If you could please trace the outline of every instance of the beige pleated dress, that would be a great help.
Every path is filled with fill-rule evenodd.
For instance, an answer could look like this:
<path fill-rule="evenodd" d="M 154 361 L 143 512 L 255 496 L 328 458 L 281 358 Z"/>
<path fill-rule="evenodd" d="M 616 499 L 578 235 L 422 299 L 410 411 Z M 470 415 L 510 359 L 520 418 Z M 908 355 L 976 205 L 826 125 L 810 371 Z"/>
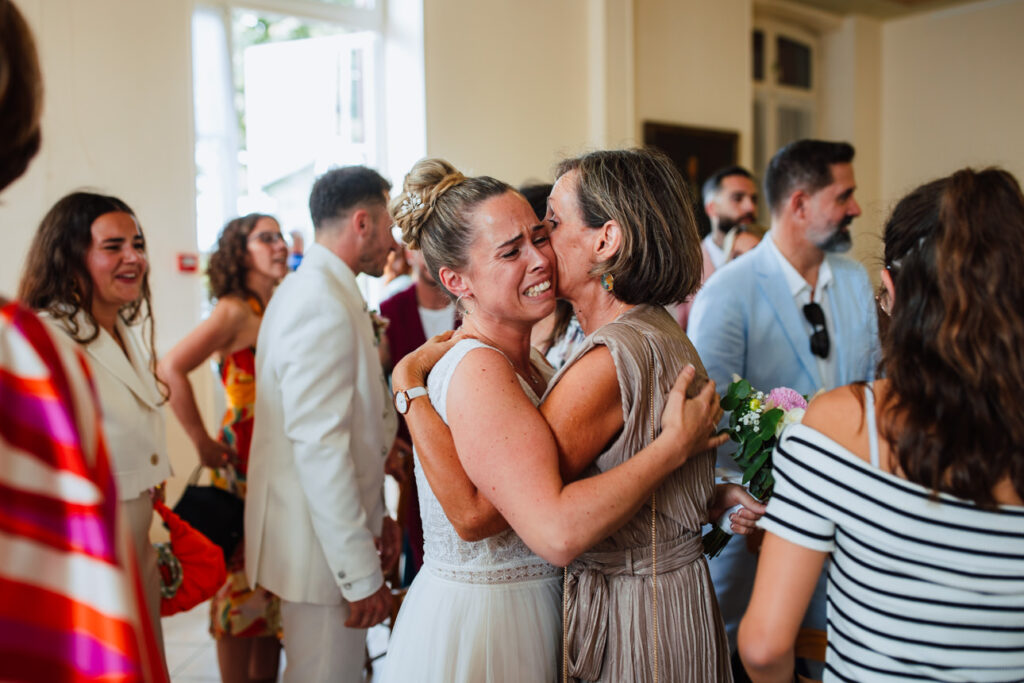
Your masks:
<path fill-rule="evenodd" d="M 732 682 L 726 636 L 701 543 L 701 532 L 714 491 L 714 453 L 710 451 L 695 456 L 670 476 L 656 492 L 657 560 L 657 625 L 659 682 Z M 652 566 L 652 512 L 649 502 L 622 528 L 571 564 L 568 585 L 569 677 L 574 681 L 654 682 Z M 621 390 L 624 430 L 608 449 L 599 455 L 583 476 L 591 476 L 620 464 L 650 443 L 652 413 L 655 432 L 660 432 L 660 418 L 668 392 L 685 363 L 693 363 L 701 377 L 704 373 L 698 354 L 676 321 L 660 306 L 639 305 L 589 336 L 549 386 L 554 386 L 575 360 L 597 345 L 605 345 L 612 354 Z"/>

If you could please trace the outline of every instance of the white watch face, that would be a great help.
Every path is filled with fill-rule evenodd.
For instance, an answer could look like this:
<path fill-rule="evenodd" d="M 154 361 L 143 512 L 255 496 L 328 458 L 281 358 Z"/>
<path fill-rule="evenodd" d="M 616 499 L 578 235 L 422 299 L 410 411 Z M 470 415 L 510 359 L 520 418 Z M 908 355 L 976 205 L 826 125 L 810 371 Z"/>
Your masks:
<path fill-rule="evenodd" d="M 406 414 L 409 406 L 408 398 L 405 391 L 400 391 L 395 394 L 395 404 L 397 411 L 401 414 Z"/>

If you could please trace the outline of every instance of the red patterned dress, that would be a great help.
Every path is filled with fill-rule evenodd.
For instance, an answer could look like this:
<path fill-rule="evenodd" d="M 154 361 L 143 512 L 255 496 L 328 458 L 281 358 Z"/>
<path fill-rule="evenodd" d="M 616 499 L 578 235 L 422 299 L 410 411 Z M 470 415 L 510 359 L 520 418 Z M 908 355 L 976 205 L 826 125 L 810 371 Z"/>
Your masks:
<path fill-rule="evenodd" d="M 212 484 L 225 489 L 244 499 L 246 490 L 246 475 L 252 435 L 255 394 L 255 347 L 237 350 L 225 358 L 220 365 L 220 373 L 227 400 L 227 409 L 222 422 L 219 440 L 235 449 L 238 455 L 233 467 L 212 470 Z M 226 635 L 242 637 L 281 636 L 280 602 L 276 596 L 259 586 L 250 591 L 244 569 L 244 540 L 237 547 L 227 565 L 228 579 L 211 601 L 211 634 L 216 638 Z M 258 301 L 253 299 L 248 301 L 254 312 L 261 315 L 262 311 Z"/>
<path fill-rule="evenodd" d="M 103 438 L 98 401 L 84 355 L 71 342 L 51 333 L 33 313 L 19 304 L 0 301 L 0 565 L 0 680 L 37 681 L 168 681 L 149 618 L 127 529 L 116 517 L 118 508 L 115 486 Z"/>

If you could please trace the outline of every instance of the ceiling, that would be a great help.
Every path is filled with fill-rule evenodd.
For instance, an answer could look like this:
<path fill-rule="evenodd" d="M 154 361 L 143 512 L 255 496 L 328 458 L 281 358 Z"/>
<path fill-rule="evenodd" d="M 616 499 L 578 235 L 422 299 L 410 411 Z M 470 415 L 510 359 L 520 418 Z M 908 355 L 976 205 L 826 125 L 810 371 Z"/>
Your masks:
<path fill-rule="evenodd" d="M 924 12 L 956 5 L 963 5 L 980 0 L 792 0 L 793 2 L 840 15 L 859 14 L 884 19 L 899 17 L 915 13 Z"/>

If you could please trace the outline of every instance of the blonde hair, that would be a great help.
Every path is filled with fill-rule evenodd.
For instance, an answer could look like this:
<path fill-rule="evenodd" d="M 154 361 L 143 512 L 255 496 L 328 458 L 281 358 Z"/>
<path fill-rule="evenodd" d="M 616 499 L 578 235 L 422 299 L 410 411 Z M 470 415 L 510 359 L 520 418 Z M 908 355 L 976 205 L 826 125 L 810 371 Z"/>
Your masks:
<path fill-rule="evenodd" d="M 490 198 L 515 190 L 508 184 L 487 176 L 467 177 L 444 159 L 428 158 L 416 163 L 405 178 L 401 193 L 392 199 L 388 209 L 396 225 L 401 229 L 404 243 L 411 249 L 420 249 L 435 281 L 440 282 L 439 270 L 442 266 L 461 271 L 468 263 L 468 252 L 474 236 L 469 217 L 478 204 Z"/>

